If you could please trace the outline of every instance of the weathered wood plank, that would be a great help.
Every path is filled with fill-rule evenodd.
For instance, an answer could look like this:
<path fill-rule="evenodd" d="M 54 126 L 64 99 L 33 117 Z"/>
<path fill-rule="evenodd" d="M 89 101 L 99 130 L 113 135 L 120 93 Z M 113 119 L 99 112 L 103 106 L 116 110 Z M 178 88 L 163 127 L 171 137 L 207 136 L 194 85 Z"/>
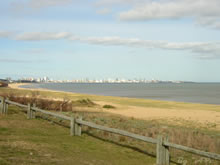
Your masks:
<path fill-rule="evenodd" d="M 10 104 L 5 103 L 5 114 L 8 114 L 8 105 Z"/>
<path fill-rule="evenodd" d="M 81 136 L 82 130 L 82 125 L 80 124 L 78 124 L 78 128 L 77 133 L 78 131 L 78 136 Z M 79 116 L 78 120 L 81 121 L 82 121 L 82 116 Z"/>
<path fill-rule="evenodd" d="M 163 138 L 160 134 L 157 138 L 156 154 L 156 164 L 159 165 L 167 165 L 166 162 L 166 155 L 167 157 L 166 153 L 166 149 L 164 145 L 163 144 Z M 169 165 L 169 161 L 168 164 Z"/>
<path fill-rule="evenodd" d="M 169 146 L 164 146 L 165 148 L 165 165 L 169 165 L 170 159 L 170 157 Z M 169 137 L 167 136 L 164 138 L 164 142 L 162 143 L 167 142 L 169 141 Z"/>
<path fill-rule="evenodd" d="M 94 128 L 101 130 L 106 131 L 117 134 L 129 137 L 140 140 L 151 143 L 156 144 L 157 142 L 157 140 L 149 137 L 142 136 L 137 134 L 131 133 L 126 131 L 113 128 L 109 128 L 109 127 L 102 126 L 89 122 L 77 119 L 76 118 L 76 122 L 80 124 L 88 126 Z"/>
<path fill-rule="evenodd" d="M 3 112 L 1 113 L 5 114 L 6 108 L 6 103 L 4 99 L 3 106 Z"/>
<path fill-rule="evenodd" d="M 163 145 L 170 147 L 171 147 L 181 150 L 195 154 L 206 157 L 218 160 L 220 160 L 220 154 L 212 153 L 203 151 L 188 147 L 176 144 L 175 144 L 168 142 L 164 142 Z"/>
<path fill-rule="evenodd" d="M 70 121 L 70 134 L 71 136 L 75 135 L 74 130 L 74 120 L 75 120 L 73 116 Z"/>
<path fill-rule="evenodd" d="M 8 100 L 6 100 L 6 103 L 18 106 L 23 108 L 27 108 L 29 106 L 25 105 L 15 102 Z"/>
<path fill-rule="evenodd" d="M 28 103 L 27 112 L 27 119 L 31 119 L 31 107 L 30 103 Z"/>
<path fill-rule="evenodd" d="M 74 128 L 74 134 L 78 136 L 81 136 L 81 132 L 82 128 L 81 130 L 81 124 L 79 123 L 80 122 L 82 121 L 82 117 L 81 116 L 77 119 L 75 119 Z M 75 120 L 80 121 L 78 122 L 76 122 L 77 121 Z"/>
<path fill-rule="evenodd" d="M 0 114 L 3 114 L 4 101 L 4 97 L 1 97 L 0 95 Z"/>
<path fill-rule="evenodd" d="M 158 136 L 157 140 L 156 153 L 156 165 L 162 165 L 162 164 L 161 161 L 162 163 L 161 155 L 162 141 L 162 136 Z"/>
<path fill-rule="evenodd" d="M 40 112 L 45 114 L 50 115 L 54 117 L 61 118 L 62 119 L 71 121 L 71 117 L 70 117 L 60 114 L 52 112 L 51 112 L 44 110 L 34 107 L 30 108 L 35 111 Z"/>
<path fill-rule="evenodd" d="M 32 118 L 35 119 L 36 117 L 36 111 L 34 111 L 31 107 L 32 113 Z M 36 103 L 33 103 L 33 108 L 36 108 Z"/>

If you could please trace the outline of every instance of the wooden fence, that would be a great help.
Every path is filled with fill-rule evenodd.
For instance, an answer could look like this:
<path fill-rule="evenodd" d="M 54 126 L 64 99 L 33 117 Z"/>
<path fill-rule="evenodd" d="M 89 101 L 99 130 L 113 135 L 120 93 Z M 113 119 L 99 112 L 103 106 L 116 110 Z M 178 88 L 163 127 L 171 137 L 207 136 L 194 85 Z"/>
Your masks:
<path fill-rule="evenodd" d="M 36 117 L 36 112 L 38 112 L 58 118 L 65 120 L 70 121 L 70 135 L 73 136 L 81 136 L 81 129 L 82 125 L 108 132 L 132 138 L 146 142 L 154 144 L 156 144 L 156 164 L 159 165 L 169 165 L 170 161 L 170 155 L 169 148 L 173 148 L 187 152 L 201 156 L 213 159 L 220 161 L 220 154 L 212 153 L 203 151 L 188 147 L 168 142 L 168 137 L 163 138 L 160 134 L 156 139 L 149 137 L 144 136 L 128 132 L 123 130 L 112 128 L 107 127 L 99 125 L 86 121 L 82 120 L 82 117 L 77 118 L 71 117 L 56 113 L 40 109 L 35 106 L 35 105 L 31 106 L 30 104 L 26 105 L 11 101 L 2 97 L 0 97 L 0 114 L 7 114 L 8 112 L 8 105 L 10 104 L 18 106 L 26 109 L 27 111 L 27 117 L 28 119 L 32 119 Z"/>

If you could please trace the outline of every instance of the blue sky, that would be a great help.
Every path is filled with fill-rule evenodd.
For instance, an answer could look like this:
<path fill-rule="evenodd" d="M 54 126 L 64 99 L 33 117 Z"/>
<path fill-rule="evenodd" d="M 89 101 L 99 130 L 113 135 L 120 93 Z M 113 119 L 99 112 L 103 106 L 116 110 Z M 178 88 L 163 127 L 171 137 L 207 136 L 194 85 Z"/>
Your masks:
<path fill-rule="evenodd" d="M 220 78 L 218 74 L 220 70 L 220 1 L 216 0 L 143 0 L 84 0 L 80 1 L 74 0 L 10 0 L 6 1 L 0 1 L 0 63 L 1 69 L 0 74 L 0 78 L 10 77 L 14 78 L 27 77 L 39 77 L 48 76 L 55 79 L 69 79 L 88 78 L 92 79 L 109 78 L 139 78 L 167 80 L 177 80 L 211 82 L 220 82 Z"/>

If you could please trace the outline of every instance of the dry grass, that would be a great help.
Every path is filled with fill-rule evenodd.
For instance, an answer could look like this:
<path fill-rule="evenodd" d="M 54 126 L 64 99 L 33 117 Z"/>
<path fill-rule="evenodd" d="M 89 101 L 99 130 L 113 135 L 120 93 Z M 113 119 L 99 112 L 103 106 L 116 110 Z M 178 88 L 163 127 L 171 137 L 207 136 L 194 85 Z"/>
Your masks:
<path fill-rule="evenodd" d="M 117 128 L 131 132 L 145 136 L 156 138 L 160 134 L 165 136 L 169 136 L 169 141 L 174 143 L 183 145 L 211 152 L 220 153 L 220 136 L 218 131 L 212 131 L 200 129 L 188 128 L 181 126 L 176 126 L 170 125 L 164 122 L 158 122 L 157 120 L 147 121 L 132 118 L 132 119 L 116 115 L 100 113 L 75 112 L 75 116 L 83 116 L 83 119 L 98 124 L 114 128 Z M 126 138 L 120 135 L 119 140 L 121 142 L 129 142 L 134 140 Z M 102 136 L 110 138 L 109 133 L 103 132 Z M 90 131 L 94 129 L 89 129 L 84 131 Z"/>
<path fill-rule="evenodd" d="M 116 115 L 99 113 L 95 113 L 75 112 L 75 116 L 83 116 L 83 119 L 89 121 L 93 122 L 97 124 L 102 125 L 109 127 L 116 128 L 124 130 L 145 136 L 155 138 L 159 135 L 168 136 L 170 142 L 198 149 L 209 152 L 212 152 L 220 154 L 220 136 L 218 131 L 214 132 L 213 131 L 196 129 L 192 128 L 188 128 L 181 126 L 176 126 L 170 125 L 166 123 L 161 122 L 161 123 L 155 120 L 149 121 L 140 120 L 132 118 L 132 119 Z M 123 146 L 129 146 L 138 150 L 141 150 L 141 152 L 147 152 L 154 155 L 155 153 L 155 145 L 153 145 L 135 140 L 127 137 L 116 135 L 106 132 L 84 127 L 83 132 L 89 132 L 90 135 L 103 139 L 104 141 L 108 141 L 121 144 Z M 210 159 L 204 158 L 191 154 L 178 150 L 171 149 L 172 160 L 179 163 L 184 162 L 191 162 L 191 164 L 208 164 L 212 165 L 219 163 Z"/>

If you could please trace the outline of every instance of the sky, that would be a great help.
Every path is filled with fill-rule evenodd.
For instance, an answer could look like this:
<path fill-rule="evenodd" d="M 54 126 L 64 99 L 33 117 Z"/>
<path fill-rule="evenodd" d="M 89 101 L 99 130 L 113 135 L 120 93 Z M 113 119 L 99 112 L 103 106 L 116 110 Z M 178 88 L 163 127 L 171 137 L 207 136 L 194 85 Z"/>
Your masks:
<path fill-rule="evenodd" d="M 220 0 L 214 0 L 110 0 L 9 0 L 0 2 L 0 78 L 10 77 L 14 79 L 25 77 L 42 77 L 47 76 L 54 79 L 78 79 L 87 78 L 91 79 L 122 78 L 131 79 L 135 78 L 142 79 L 175 80 L 205 82 L 220 82 Z"/>

